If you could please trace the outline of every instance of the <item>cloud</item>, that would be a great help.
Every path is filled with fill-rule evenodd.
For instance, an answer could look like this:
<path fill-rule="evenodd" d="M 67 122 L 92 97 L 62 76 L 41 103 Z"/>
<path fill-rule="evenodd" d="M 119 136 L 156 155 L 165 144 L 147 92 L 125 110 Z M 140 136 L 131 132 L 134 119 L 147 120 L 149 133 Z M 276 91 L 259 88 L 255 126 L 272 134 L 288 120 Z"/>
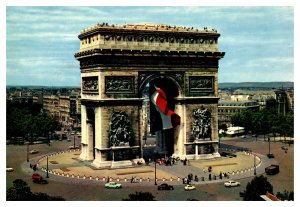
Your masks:
<path fill-rule="evenodd" d="M 79 63 L 72 55 L 79 50 L 79 41 L 77 37 L 81 30 L 103 22 L 111 24 L 139 23 L 146 22 L 162 23 L 180 26 L 190 26 L 201 28 L 205 26 L 217 28 L 221 35 L 219 42 L 220 50 L 226 52 L 225 58 L 220 61 L 220 68 L 219 75 L 221 80 L 237 79 L 241 81 L 252 79 L 252 81 L 259 80 L 266 78 L 274 79 L 289 78 L 293 77 L 293 16 L 294 12 L 293 7 L 204 7 L 200 6 L 182 7 L 127 7 L 123 6 L 95 7 L 38 7 L 7 7 L 6 18 L 7 68 L 7 79 L 9 83 L 28 81 L 28 83 L 60 84 L 72 84 L 77 81 L 76 85 L 80 84 L 80 76 Z M 287 72 L 287 76 L 282 75 Z"/>
<path fill-rule="evenodd" d="M 35 32 L 34 35 L 33 35 L 29 33 L 18 33 L 13 35 L 9 35 L 7 38 L 7 41 L 26 40 L 30 40 L 42 39 L 45 41 L 53 40 L 60 41 L 75 41 L 77 37 L 77 35 L 76 34 L 68 33 L 47 32 Z"/>

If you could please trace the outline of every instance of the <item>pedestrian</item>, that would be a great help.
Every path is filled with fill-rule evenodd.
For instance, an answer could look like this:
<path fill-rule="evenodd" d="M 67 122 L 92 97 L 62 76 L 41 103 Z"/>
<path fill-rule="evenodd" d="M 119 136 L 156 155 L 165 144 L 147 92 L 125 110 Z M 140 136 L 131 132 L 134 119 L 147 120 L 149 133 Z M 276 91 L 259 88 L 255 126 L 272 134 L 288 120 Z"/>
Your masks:
<path fill-rule="evenodd" d="M 134 180 L 134 179 L 132 176 L 131 181 L 132 184 Z"/>
<path fill-rule="evenodd" d="M 198 178 L 196 174 L 194 179 L 197 183 L 198 182 Z"/>
<path fill-rule="evenodd" d="M 222 178 L 222 172 L 220 172 L 219 177 L 221 180 Z"/>

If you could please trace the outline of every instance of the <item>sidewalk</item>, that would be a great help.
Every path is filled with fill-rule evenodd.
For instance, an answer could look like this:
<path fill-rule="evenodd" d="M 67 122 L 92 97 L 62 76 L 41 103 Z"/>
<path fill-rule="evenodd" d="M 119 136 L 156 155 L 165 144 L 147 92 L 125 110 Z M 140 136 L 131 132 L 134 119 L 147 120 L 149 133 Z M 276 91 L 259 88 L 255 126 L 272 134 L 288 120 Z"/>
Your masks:
<path fill-rule="evenodd" d="M 137 182 L 133 185 L 153 185 L 155 177 L 155 167 L 153 162 L 147 165 L 118 169 L 99 169 L 95 170 L 90 167 L 91 162 L 82 162 L 77 159 L 81 151 L 68 151 L 63 153 L 59 153 L 48 157 L 48 166 L 50 178 L 61 182 L 84 183 L 100 183 L 107 182 L 108 179 L 126 184 L 133 184 L 129 181 L 134 177 Z M 229 179 L 239 179 L 254 176 L 254 168 L 253 170 L 254 157 L 244 152 L 236 152 L 237 157 L 235 158 L 222 157 L 217 159 L 209 160 L 190 160 L 189 165 L 185 165 L 180 161 L 171 166 L 160 165 L 156 164 L 156 177 L 159 183 L 166 182 L 176 185 L 182 185 L 182 179 L 186 177 L 189 174 L 197 175 L 199 182 L 191 182 L 194 184 L 205 184 L 215 182 L 223 182 L 228 179 L 220 179 L 219 176 L 220 172 L 229 174 Z M 261 163 L 257 160 L 258 165 L 256 171 L 258 175 L 264 173 L 264 169 L 271 164 L 270 160 L 264 155 L 256 154 L 261 159 Z M 42 175 L 46 175 L 46 157 L 40 157 L 35 158 L 40 161 L 38 163 L 39 171 Z M 27 173 L 32 172 L 27 163 L 23 163 L 23 168 Z M 212 166 L 212 180 L 209 180 L 208 166 Z M 214 175 L 216 175 L 216 180 L 214 180 Z M 204 181 L 200 180 L 203 176 Z"/>

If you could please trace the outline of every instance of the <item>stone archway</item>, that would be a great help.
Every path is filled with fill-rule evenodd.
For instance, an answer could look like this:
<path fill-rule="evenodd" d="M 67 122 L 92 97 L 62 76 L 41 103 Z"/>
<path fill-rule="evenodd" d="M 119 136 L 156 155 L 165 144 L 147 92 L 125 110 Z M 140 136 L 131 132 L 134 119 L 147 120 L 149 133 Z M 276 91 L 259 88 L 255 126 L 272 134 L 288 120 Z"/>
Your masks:
<path fill-rule="evenodd" d="M 81 78 L 81 91 L 82 123 L 89 123 L 89 117 L 87 107 L 94 107 L 94 139 L 90 139 L 90 124 L 82 124 L 82 153 L 80 157 L 84 160 L 93 160 L 93 165 L 97 167 L 108 167 L 129 165 L 143 157 L 143 142 L 143 104 L 144 100 L 140 94 L 147 83 L 160 85 L 171 91 L 170 100 L 172 104 L 171 108 L 181 117 L 181 124 L 175 129 L 173 148 L 170 153 L 183 159 L 198 159 L 218 156 L 218 131 L 217 127 L 218 83 L 218 64 L 220 59 L 224 57 L 225 53 L 218 50 L 218 39 L 220 35 L 214 30 L 189 29 L 164 25 L 142 24 L 129 24 L 121 26 L 101 24 L 82 31 L 79 35 L 80 43 L 80 51 L 74 56 L 80 62 Z M 209 136 L 204 139 L 195 138 L 195 134 L 200 133 L 192 126 L 203 120 L 193 117 L 193 113 L 199 109 L 207 109 L 211 115 L 209 126 Z M 121 155 L 130 154 L 130 157 Z M 94 151 L 90 152 L 93 145 Z M 130 141 L 126 140 L 130 136 Z M 206 150 L 207 146 L 211 150 Z M 121 138 L 126 135 L 125 139 Z"/>

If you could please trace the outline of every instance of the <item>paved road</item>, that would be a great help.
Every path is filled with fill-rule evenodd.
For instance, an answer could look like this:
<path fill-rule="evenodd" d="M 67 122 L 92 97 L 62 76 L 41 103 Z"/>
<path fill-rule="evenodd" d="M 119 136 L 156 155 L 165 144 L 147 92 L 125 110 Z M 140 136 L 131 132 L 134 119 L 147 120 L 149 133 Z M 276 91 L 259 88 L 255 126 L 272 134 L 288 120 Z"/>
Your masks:
<path fill-rule="evenodd" d="M 110 189 L 103 189 L 104 182 L 99 182 L 87 180 L 82 180 L 72 179 L 72 182 L 65 182 L 65 178 L 57 179 L 50 175 L 50 181 L 47 187 L 37 184 L 31 182 L 30 173 L 30 169 L 22 164 L 26 165 L 26 146 L 15 146 L 9 145 L 7 148 L 7 166 L 15 168 L 14 172 L 8 173 L 6 178 L 7 182 L 7 188 L 11 186 L 14 179 L 21 178 L 26 181 L 34 192 L 44 192 L 54 196 L 61 196 L 68 200 L 112 200 L 120 200 L 127 197 L 129 193 L 134 193 L 137 191 L 144 191 L 151 192 L 156 198 L 156 200 L 189 200 L 193 199 L 200 200 L 241 200 L 238 193 L 245 189 L 246 185 L 252 178 L 251 172 L 249 172 L 249 178 L 240 179 L 241 186 L 236 188 L 225 188 L 222 183 L 202 183 L 202 185 L 198 185 L 196 191 L 190 192 L 185 192 L 183 189 L 183 185 L 176 185 L 174 191 L 167 192 L 167 191 L 159 192 L 153 182 L 146 185 L 142 185 L 138 183 L 126 183 L 123 188 L 117 192 Z M 281 148 L 282 143 L 272 143 L 272 153 L 276 155 L 276 160 L 268 159 L 271 162 L 278 162 L 280 165 L 280 174 L 273 176 L 268 176 L 268 179 L 274 187 L 274 192 L 286 190 L 290 191 L 294 189 L 294 174 L 293 176 L 294 149 L 293 145 L 289 146 L 286 154 Z M 68 149 L 69 142 L 54 142 L 50 147 L 46 145 L 37 145 L 29 146 L 40 151 L 40 154 L 46 154 L 51 152 L 64 150 Z M 259 153 L 262 155 L 266 155 L 268 150 L 268 143 L 260 142 L 247 142 L 247 148 Z M 227 140 L 222 143 L 229 145 L 233 145 L 239 147 L 245 147 L 245 142 L 237 140 Z M 33 156 L 41 156 L 38 154 L 36 155 L 31 155 L 30 159 L 33 160 Z M 163 168 L 169 168 L 169 166 L 159 166 Z M 235 179 L 239 179 L 238 175 L 236 175 Z M 24 173 L 24 169 L 29 170 Z M 262 157 L 263 159 L 267 159 L 266 157 Z"/>

